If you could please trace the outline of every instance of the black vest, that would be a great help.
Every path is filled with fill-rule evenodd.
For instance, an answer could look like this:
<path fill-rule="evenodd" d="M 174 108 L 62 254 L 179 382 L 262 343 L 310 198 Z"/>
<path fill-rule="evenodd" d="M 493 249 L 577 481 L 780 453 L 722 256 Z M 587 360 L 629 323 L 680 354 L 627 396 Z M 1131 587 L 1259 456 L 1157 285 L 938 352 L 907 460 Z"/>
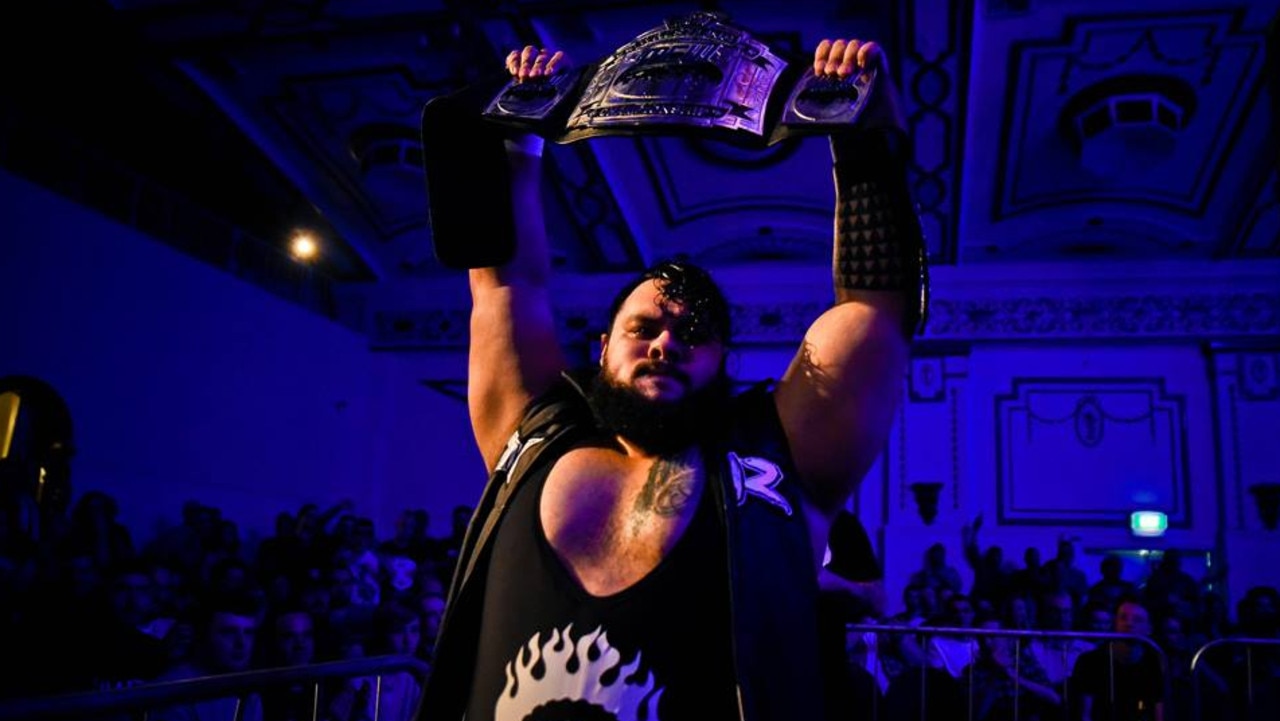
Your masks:
<path fill-rule="evenodd" d="M 729 642 L 728 591 L 724 578 L 706 571 L 725 565 L 723 539 L 718 533 L 714 500 L 704 492 L 692 520 L 671 550 L 650 573 L 625 590 L 605 597 L 592 596 L 578 585 L 547 540 L 540 524 L 539 501 L 551 462 L 532 471 L 515 494 L 494 537 L 493 555 L 487 572 L 484 623 L 477 646 L 478 661 L 467 721 L 492 721 L 499 706 L 504 718 L 521 718 L 548 699 L 567 711 L 587 703 L 616 708 L 618 719 L 726 721 L 737 717 Z"/>
<path fill-rule="evenodd" d="M 823 718 L 821 676 L 818 663 L 816 607 L 817 587 L 816 561 L 800 500 L 801 492 L 768 387 L 761 384 L 736 397 L 726 422 L 730 427 L 725 438 L 703 449 L 709 475 L 705 495 L 714 502 L 727 553 L 724 579 L 728 582 L 734 675 L 743 721 L 818 721 Z M 531 405 L 478 503 L 460 553 L 436 647 L 436 661 L 428 682 L 421 717 L 424 721 L 457 721 L 462 718 L 471 688 L 496 529 L 515 493 L 541 459 L 555 459 L 574 444 L 599 435 L 579 382 L 567 374 L 558 386 Z"/>

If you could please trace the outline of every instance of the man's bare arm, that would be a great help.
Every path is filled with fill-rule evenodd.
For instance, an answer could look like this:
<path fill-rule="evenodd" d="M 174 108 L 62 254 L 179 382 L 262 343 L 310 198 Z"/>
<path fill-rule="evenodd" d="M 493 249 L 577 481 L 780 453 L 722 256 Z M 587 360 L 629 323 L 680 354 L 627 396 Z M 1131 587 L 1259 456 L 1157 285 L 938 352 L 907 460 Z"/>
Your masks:
<path fill-rule="evenodd" d="M 516 221 L 516 250 L 512 260 L 502 267 L 473 269 L 469 275 L 472 304 L 470 327 L 468 401 L 473 431 L 487 469 L 492 471 L 529 400 L 549 388 L 567 364 L 557 337 L 549 289 L 550 271 L 549 251 L 541 194 L 541 140 L 528 137 L 507 142 L 510 162 L 512 211 Z M 508 71 L 524 80 L 553 72 L 562 54 L 549 55 L 529 46 L 508 56 Z"/>
<path fill-rule="evenodd" d="M 800 475 L 821 510 L 831 514 L 843 504 L 883 448 L 899 405 L 902 379 L 909 353 L 909 299 L 919 282 L 901 260 L 913 252 L 918 256 L 921 240 L 913 206 L 905 198 L 905 163 L 884 147 L 887 137 L 872 135 L 847 141 L 859 144 L 856 163 L 840 156 L 843 141 L 832 140 L 837 201 L 833 255 L 834 304 L 809 327 L 798 352 L 777 388 L 776 403 Z M 815 54 L 815 72 L 845 75 L 876 63 L 884 72 L 883 53 L 875 43 L 839 40 L 820 44 Z M 866 253 L 881 253 L 869 263 Z M 878 81 L 888 85 L 887 71 Z M 863 154 L 867 147 L 877 152 Z"/>

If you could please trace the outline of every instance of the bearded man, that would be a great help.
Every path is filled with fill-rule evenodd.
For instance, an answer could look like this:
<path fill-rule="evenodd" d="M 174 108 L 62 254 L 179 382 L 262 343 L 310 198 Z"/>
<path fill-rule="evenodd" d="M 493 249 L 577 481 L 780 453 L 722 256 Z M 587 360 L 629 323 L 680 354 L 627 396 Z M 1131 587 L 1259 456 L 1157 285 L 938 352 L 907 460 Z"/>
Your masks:
<path fill-rule="evenodd" d="M 474 435 L 491 476 L 459 557 L 424 703 L 424 717 L 436 721 L 524 721 L 533 719 L 809 721 L 824 718 L 817 615 L 818 576 L 830 526 L 884 446 L 898 406 L 909 343 L 919 319 L 923 255 L 920 227 L 906 184 L 904 138 L 887 132 L 862 132 L 831 139 L 837 199 L 833 256 L 834 303 L 813 322 L 783 376 L 733 395 L 725 364 L 731 340 L 730 304 L 705 269 L 684 261 L 659 261 L 621 289 L 611 306 L 596 368 L 573 372 L 558 342 L 549 291 L 550 263 L 540 198 L 541 138 L 525 136 L 507 139 L 511 207 L 517 220 L 514 256 L 501 266 L 469 269 L 472 300 L 468 398 Z M 815 75 L 843 79 L 875 68 L 888 83 L 882 51 L 874 42 L 823 39 L 812 54 Z M 506 67 L 516 82 L 533 82 L 557 73 L 563 54 L 527 46 L 510 54 Z"/>

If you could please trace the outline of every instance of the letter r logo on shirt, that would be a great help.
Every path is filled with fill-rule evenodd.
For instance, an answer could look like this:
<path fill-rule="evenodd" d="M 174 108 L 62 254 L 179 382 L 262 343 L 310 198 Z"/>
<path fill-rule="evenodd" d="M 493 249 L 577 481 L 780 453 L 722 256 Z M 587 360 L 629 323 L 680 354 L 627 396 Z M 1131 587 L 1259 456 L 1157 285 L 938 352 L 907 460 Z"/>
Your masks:
<path fill-rule="evenodd" d="M 733 452 L 728 452 L 727 457 L 733 480 L 737 505 L 742 506 L 751 494 L 782 510 L 788 516 L 792 514 L 792 507 L 785 497 L 775 489 L 784 477 L 780 466 L 766 459 L 752 456 L 742 457 Z"/>

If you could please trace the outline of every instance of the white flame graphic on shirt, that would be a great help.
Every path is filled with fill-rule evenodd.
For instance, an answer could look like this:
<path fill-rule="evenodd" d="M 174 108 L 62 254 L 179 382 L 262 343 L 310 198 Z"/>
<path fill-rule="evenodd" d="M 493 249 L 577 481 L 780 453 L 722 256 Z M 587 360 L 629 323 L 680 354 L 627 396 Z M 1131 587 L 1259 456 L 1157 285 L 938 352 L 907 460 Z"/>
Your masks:
<path fill-rule="evenodd" d="M 608 643 L 607 636 L 600 627 L 573 642 L 570 624 L 562 630 L 552 629 L 548 643 L 538 645 L 539 633 L 534 634 L 521 653 L 506 666 L 507 684 L 496 705 L 494 721 L 514 721 L 526 719 L 541 705 L 555 701 L 586 701 L 611 713 L 620 721 L 658 721 L 657 705 L 663 691 L 659 686 L 655 692 L 655 680 L 649 672 L 637 683 L 630 682 L 641 661 L 639 652 L 633 661 L 620 667 L 609 686 L 602 683 L 602 677 L 621 663 L 621 654 Z M 540 678 L 535 678 L 532 671 L 541 659 L 545 666 Z M 576 657 L 577 667 L 570 671 L 570 662 Z M 522 662 L 520 657 L 528 655 L 528 662 Z M 646 713 L 640 715 L 642 706 Z"/>

